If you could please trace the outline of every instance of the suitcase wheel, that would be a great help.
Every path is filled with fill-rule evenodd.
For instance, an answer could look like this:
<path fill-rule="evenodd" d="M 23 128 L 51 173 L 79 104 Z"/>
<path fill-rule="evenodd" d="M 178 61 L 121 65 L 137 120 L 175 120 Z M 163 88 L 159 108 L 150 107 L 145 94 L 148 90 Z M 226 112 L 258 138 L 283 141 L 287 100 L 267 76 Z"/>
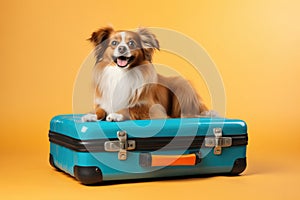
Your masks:
<path fill-rule="evenodd" d="M 246 158 L 239 158 L 235 160 L 233 167 L 230 173 L 230 175 L 231 175 L 235 176 L 240 174 L 241 173 L 245 170 L 247 165 Z"/>
<path fill-rule="evenodd" d="M 89 185 L 98 184 L 102 182 L 103 180 L 102 173 L 100 169 L 98 167 L 94 166 L 74 166 L 74 174 L 75 178 L 83 184 L 85 185 Z"/>

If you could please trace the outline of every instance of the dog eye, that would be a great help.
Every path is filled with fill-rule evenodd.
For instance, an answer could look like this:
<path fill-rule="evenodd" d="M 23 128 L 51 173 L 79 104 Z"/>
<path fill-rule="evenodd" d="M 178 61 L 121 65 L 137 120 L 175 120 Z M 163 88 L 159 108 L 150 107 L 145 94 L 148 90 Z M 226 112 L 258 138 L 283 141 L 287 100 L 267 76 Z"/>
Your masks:
<path fill-rule="evenodd" d="M 131 48 L 135 48 L 136 46 L 135 42 L 132 40 L 131 39 L 128 43 L 128 46 Z"/>
<path fill-rule="evenodd" d="M 118 45 L 118 41 L 115 41 L 115 40 L 111 42 L 112 47 L 113 46 L 117 46 Z"/>

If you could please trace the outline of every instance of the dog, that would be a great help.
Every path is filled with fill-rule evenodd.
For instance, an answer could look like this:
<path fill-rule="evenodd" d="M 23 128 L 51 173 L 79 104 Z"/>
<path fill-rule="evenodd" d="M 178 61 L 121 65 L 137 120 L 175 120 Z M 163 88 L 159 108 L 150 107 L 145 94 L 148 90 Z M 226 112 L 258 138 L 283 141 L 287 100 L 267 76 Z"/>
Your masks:
<path fill-rule="evenodd" d="M 145 28 L 140 28 L 135 31 L 121 30 L 117 31 L 110 27 L 103 27 L 92 33 L 89 41 L 93 43 L 95 47 L 94 54 L 95 52 L 96 63 L 93 70 L 93 80 L 95 109 L 93 113 L 84 115 L 81 120 L 85 122 L 101 120 L 114 121 L 167 118 L 181 118 L 207 116 L 211 114 L 201 98 L 191 86 L 188 81 L 179 76 L 175 77 L 166 77 L 157 73 L 152 63 L 152 58 L 155 51 L 160 49 L 159 42 L 154 34 L 149 30 Z"/>

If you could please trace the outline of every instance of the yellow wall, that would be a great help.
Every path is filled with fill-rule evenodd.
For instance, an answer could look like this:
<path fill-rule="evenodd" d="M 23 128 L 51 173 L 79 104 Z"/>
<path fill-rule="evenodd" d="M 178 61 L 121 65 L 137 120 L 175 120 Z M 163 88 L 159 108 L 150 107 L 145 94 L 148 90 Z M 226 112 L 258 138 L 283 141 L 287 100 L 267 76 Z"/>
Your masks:
<path fill-rule="evenodd" d="M 258 196 L 262 199 L 298 199 L 300 152 L 300 132 L 299 128 L 300 116 L 300 93 L 299 88 L 300 66 L 300 0 L 200 0 L 189 1 L 179 0 L 152 0 L 148 1 L 112 0 L 1 0 L 0 5 L 0 107 L 0 125 L 0 196 L 6 199 L 73 199 L 94 198 L 131 199 L 137 197 L 148 199 L 169 199 L 198 198 L 223 199 L 242 196 L 246 199 L 252 199 Z M 144 183 L 97 187 L 83 187 L 74 180 L 54 171 L 48 164 L 49 144 L 48 139 L 49 121 L 53 115 L 73 112 L 73 89 L 81 64 L 93 48 L 86 40 L 95 29 L 111 23 L 116 29 L 134 29 L 140 26 L 165 28 L 177 31 L 193 39 L 203 47 L 214 61 L 222 77 L 226 93 L 226 117 L 243 119 L 248 123 L 249 133 L 249 142 L 247 154 L 248 166 L 243 177 L 218 177 L 149 182 Z M 173 67 L 194 83 L 200 83 L 196 88 L 202 93 L 207 104 L 211 106 L 211 98 L 207 90 L 208 86 L 194 73 L 192 68 L 185 67 L 185 63 L 161 50 L 153 57 L 156 63 L 166 64 Z M 82 97 L 82 102 L 86 102 L 87 97 Z M 80 98 L 75 99 L 80 102 Z"/>
<path fill-rule="evenodd" d="M 123 1 L 119 0 L 107 1 L 92 0 L 78 1 L 42 1 L 36 0 L 20 1 L 0 1 L 0 50 L 1 72 L 0 86 L 1 96 L 1 136 L 0 154 L 9 154 L 13 151 L 48 151 L 47 133 L 49 126 L 49 121 L 53 115 L 72 112 L 72 98 L 73 86 L 78 72 L 83 61 L 93 48 L 86 40 L 94 30 L 99 27 L 111 24 L 117 29 L 133 29 L 140 26 L 149 27 L 161 27 L 178 31 L 192 38 L 204 47 L 214 61 L 222 77 L 226 93 L 226 117 L 245 119 L 248 124 L 250 137 L 249 156 L 256 156 L 258 151 L 266 156 L 278 153 L 286 154 L 299 152 L 300 138 L 299 124 L 300 118 L 300 97 L 299 86 L 300 64 L 300 2 L 296 0 L 285 1 L 281 0 L 264 1 L 260 0 L 245 1 L 235 0 L 222 1 L 216 0 L 202 1 L 184 1 L 180 0 L 164 1 Z M 164 52 L 157 52 L 154 61 L 161 63 L 168 62 L 168 57 L 164 58 Z M 195 78 L 191 76 L 192 81 L 196 82 Z M 210 101 L 206 94 L 205 98 Z"/>

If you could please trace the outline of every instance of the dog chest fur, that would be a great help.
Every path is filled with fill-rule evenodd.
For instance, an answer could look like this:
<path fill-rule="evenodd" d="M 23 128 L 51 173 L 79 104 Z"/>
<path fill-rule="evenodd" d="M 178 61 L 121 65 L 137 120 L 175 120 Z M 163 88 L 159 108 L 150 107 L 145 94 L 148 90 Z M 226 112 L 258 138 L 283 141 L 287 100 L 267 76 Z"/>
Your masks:
<path fill-rule="evenodd" d="M 125 70 L 115 66 L 107 66 L 103 71 L 100 80 L 99 84 L 102 96 L 97 99 L 95 103 L 101 106 L 108 114 L 116 112 L 122 109 L 127 108 L 131 106 L 129 103 L 131 99 L 132 99 L 134 95 L 140 95 L 144 82 L 143 74 L 137 69 L 139 68 L 134 68 L 129 70 Z"/>

